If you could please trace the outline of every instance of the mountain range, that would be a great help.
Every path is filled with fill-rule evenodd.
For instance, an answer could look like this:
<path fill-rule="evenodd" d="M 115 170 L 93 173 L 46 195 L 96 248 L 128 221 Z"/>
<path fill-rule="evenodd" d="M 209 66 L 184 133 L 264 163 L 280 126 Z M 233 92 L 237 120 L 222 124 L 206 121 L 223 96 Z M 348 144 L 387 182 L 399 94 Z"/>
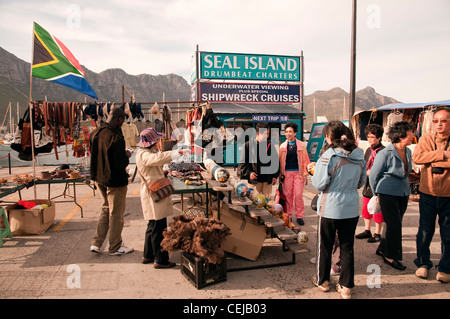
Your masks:
<path fill-rule="evenodd" d="M 133 75 L 127 74 L 124 70 L 117 68 L 109 69 L 99 73 L 94 72 L 83 66 L 86 73 L 85 77 L 98 95 L 100 101 L 121 103 L 123 91 L 125 101 L 130 101 L 130 94 L 134 95 L 136 101 L 152 103 L 156 101 L 190 101 L 191 87 L 184 78 L 176 74 L 158 75 L 151 75 L 147 74 Z M 10 101 L 14 110 L 18 102 L 21 109 L 28 104 L 30 80 L 30 63 L 24 61 L 0 47 L 0 118 L 5 112 Z M 348 118 L 349 93 L 340 88 L 334 88 L 329 90 L 317 91 L 309 95 L 304 96 L 304 105 L 303 110 L 306 115 L 305 128 L 309 128 L 314 121 L 314 116 L 327 116 L 328 120 L 340 120 Z M 33 100 L 64 101 L 83 101 L 92 102 L 92 98 L 66 87 L 37 78 L 33 77 L 32 82 L 33 89 L 32 94 Z M 370 86 L 356 92 L 355 102 L 356 110 L 365 110 L 399 102 L 393 98 L 380 95 Z"/>

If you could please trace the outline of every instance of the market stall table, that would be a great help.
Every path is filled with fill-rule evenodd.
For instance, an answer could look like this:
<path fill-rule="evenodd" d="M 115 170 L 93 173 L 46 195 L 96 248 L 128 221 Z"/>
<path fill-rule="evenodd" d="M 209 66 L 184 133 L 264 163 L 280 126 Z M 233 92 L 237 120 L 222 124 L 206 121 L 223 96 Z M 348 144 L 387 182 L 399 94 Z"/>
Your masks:
<path fill-rule="evenodd" d="M 175 189 L 174 194 L 180 194 L 181 196 L 181 212 L 185 211 L 184 210 L 184 205 L 183 200 L 184 194 L 191 194 L 206 193 L 206 216 L 208 216 L 208 204 L 209 206 L 208 193 L 213 191 L 209 188 L 207 183 L 205 183 L 201 185 L 187 185 L 179 178 L 171 176 L 170 178 L 172 182 L 174 189 Z M 195 202 L 195 197 L 194 200 Z"/>
<path fill-rule="evenodd" d="M 26 185 L 24 184 L 16 184 L 18 183 L 10 184 L 11 183 L 4 185 L 0 186 L 0 198 L 2 198 L 8 195 L 12 194 L 16 192 L 19 192 L 19 198 L 21 199 L 21 193 L 20 191 L 26 187 Z"/>
<path fill-rule="evenodd" d="M 48 200 L 52 200 L 62 196 L 64 196 L 64 198 L 69 197 L 73 200 L 60 200 L 54 202 L 73 202 L 80 208 L 81 214 L 81 218 L 83 218 L 83 207 L 77 202 L 76 191 L 76 185 L 87 185 L 92 189 L 95 195 L 95 186 L 90 185 L 91 180 L 87 177 L 82 177 L 80 178 L 72 179 L 66 178 L 68 179 L 58 179 L 40 180 L 36 180 L 35 183 L 37 185 L 48 185 Z M 52 197 L 51 196 L 51 184 L 62 184 L 66 183 L 62 194 Z M 70 183 L 73 187 L 73 196 L 67 194 Z"/>
<path fill-rule="evenodd" d="M 261 226 L 264 225 L 269 229 L 272 236 L 278 238 L 282 244 L 282 252 L 290 252 L 292 257 L 290 261 L 270 264 L 256 265 L 246 267 L 228 268 L 227 272 L 246 270 L 283 266 L 295 264 L 295 258 L 296 254 L 309 252 L 309 249 L 308 249 L 297 241 L 297 233 L 293 232 L 290 228 L 284 226 L 285 222 L 279 218 L 275 218 L 267 209 L 256 207 L 250 199 L 246 197 L 242 198 L 238 198 L 234 189 L 234 187 L 225 183 L 220 183 L 214 179 L 213 179 L 211 174 L 207 172 L 200 173 L 211 189 L 217 192 L 218 210 L 218 218 L 220 221 L 220 199 L 219 192 L 223 193 L 223 200 L 227 205 L 227 206 L 235 211 L 252 218 L 258 221 Z"/>

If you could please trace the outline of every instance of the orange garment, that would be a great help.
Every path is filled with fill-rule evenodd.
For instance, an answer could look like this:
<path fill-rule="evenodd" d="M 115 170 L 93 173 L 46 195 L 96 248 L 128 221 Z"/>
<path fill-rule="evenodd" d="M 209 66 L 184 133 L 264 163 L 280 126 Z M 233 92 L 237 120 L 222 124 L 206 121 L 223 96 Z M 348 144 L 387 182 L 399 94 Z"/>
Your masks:
<path fill-rule="evenodd" d="M 436 133 L 431 133 L 422 136 L 414 150 L 412 158 L 415 164 L 421 165 L 419 191 L 433 196 L 442 197 L 450 197 L 450 159 L 444 160 L 444 149 L 447 144 L 448 137 L 444 138 L 440 138 Z M 444 174 L 435 174 L 431 172 L 432 167 L 440 167 L 444 168 Z M 446 147 L 448 151 L 450 147 Z"/>

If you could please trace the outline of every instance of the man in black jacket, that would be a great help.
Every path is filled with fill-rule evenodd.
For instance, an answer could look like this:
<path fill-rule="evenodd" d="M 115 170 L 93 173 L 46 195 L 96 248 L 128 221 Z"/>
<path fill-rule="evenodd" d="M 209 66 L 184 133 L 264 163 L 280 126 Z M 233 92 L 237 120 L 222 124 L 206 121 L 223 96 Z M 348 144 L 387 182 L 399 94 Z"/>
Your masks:
<path fill-rule="evenodd" d="M 128 179 L 128 175 L 126 171 L 131 153 L 127 150 L 121 127 L 124 122 L 126 117 L 124 111 L 119 108 L 115 108 L 109 115 L 106 124 L 97 129 L 91 136 L 91 162 L 90 171 L 91 179 L 95 181 L 102 197 L 103 202 L 102 206 L 102 210 L 96 232 L 92 240 L 90 250 L 95 253 L 100 253 L 102 245 L 109 230 L 109 255 L 121 255 L 130 253 L 135 249 L 124 246 L 122 239 L 123 219 L 125 210 Z"/>
<path fill-rule="evenodd" d="M 272 191 L 272 187 L 276 182 L 279 175 L 279 162 L 277 150 L 271 142 L 270 137 L 270 125 L 267 123 L 258 123 L 256 126 L 256 141 L 253 139 L 245 143 L 244 147 L 237 170 L 237 174 L 239 178 L 248 180 L 250 184 L 255 184 L 258 192 L 263 194 L 268 198 L 270 198 Z"/>

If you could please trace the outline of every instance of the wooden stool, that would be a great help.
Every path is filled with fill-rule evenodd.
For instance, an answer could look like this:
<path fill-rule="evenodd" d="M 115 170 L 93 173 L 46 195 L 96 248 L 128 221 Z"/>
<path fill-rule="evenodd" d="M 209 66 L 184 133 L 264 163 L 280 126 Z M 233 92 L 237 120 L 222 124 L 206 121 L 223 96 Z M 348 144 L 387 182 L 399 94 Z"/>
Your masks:
<path fill-rule="evenodd" d="M 6 215 L 5 211 L 3 207 L 0 207 L 0 247 L 2 247 L 3 243 L 3 238 L 7 237 L 11 238 L 13 237 L 10 229 L 8 219 Z M 4 229 L 3 227 L 4 225 Z"/>

